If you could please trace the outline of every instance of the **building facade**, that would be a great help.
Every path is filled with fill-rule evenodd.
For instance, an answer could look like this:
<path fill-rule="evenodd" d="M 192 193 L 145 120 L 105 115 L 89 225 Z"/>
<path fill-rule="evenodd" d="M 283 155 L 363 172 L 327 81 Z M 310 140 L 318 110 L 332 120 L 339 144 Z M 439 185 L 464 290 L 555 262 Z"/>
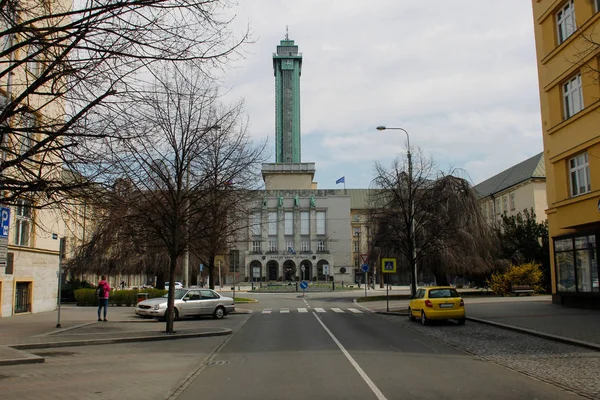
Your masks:
<path fill-rule="evenodd" d="M 275 78 L 275 93 L 276 151 L 276 163 L 301 163 L 301 141 L 300 118 L 300 80 L 302 64 L 302 54 L 298 52 L 298 47 L 286 34 L 285 39 L 280 41 L 276 51 L 273 55 L 273 66 Z"/>
<path fill-rule="evenodd" d="M 552 290 L 554 303 L 584 307 L 600 308 L 600 295 L 597 246 L 600 240 L 600 87 L 598 72 L 600 65 L 600 0 L 532 0 L 538 68 L 545 162 L 546 166 L 549 234 L 551 239 Z"/>
<path fill-rule="evenodd" d="M 543 152 L 532 157 L 507 169 L 473 187 L 479 196 L 479 201 L 483 214 L 491 226 L 498 226 L 501 222 L 501 215 L 512 216 L 527 209 L 535 212 L 537 222 L 543 222 L 546 218 L 545 212 L 547 208 L 545 163 Z"/>

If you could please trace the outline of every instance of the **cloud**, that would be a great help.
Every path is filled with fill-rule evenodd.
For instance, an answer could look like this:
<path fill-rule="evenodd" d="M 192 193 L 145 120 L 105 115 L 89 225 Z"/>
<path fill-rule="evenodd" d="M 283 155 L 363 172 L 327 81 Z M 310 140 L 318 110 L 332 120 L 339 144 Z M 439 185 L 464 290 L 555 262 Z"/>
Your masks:
<path fill-rule="evenodd" d="M 368 3 L 363 1 L 271 0 L 244 1 L 234 10 L 238 17 L 234 29 L 241 29 L 249 20 L 256 42 L 245 47 L 246 56 L 227 71 L 224 82 L 230 90 L 226 97 L 230 99 L 244 98 L 253 137 L 269 139 L 274 144 L 274 79 L 272 67 L 272 56 L 288 25 L 290 38 L 296 41 L 303 56 L 301 89 L 302 159 L 317 162 L 317 178 L 321 180 L 320 187 L 335 187 L 331 182 L 343 175 L 349 176 L 346 187 L 368 187 L 372 177 L 372 166 L 375 161 L 389 163 L 406 149 L 406 139 L 402 132 L 391 131 L 377 132 L 375 126 L 384 124 L 405 128 L 410 132 L 411 145 L 419 147 L 434 158 L 442 169 L 453 167 L 465 168 L 476 184 L 542 150 L 542 142 L 531 4 L 520 0 L 493 2 L 470 0 L 411 2 L 384 0 Z"/>

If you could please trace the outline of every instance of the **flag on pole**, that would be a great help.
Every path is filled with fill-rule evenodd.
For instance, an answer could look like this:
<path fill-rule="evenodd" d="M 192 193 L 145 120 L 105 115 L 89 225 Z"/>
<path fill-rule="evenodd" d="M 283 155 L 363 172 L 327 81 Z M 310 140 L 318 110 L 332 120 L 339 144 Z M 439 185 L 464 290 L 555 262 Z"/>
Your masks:
<path fill-rule="evenodd" d="M 336 184 L 343 183 L 345 183 L 345 176 L 342 176 L 342 177 L 337 180 L 336 179 Z"/>

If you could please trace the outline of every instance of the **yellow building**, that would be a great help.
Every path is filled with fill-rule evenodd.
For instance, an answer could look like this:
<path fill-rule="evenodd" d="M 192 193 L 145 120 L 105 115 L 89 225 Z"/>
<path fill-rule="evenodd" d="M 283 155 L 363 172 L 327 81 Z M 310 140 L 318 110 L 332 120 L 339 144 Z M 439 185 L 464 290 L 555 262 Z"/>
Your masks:
<path fill-rule="evenodd" d="M 583 307 L 600 307 L 600 290 L 598 282 L 597 244 L 600 240 L 600 85 L 598 72 L 600 68 L 600 0 L 532 0 L 538 67 L 545 162 L 546 166 L 549 234 L 551 238 L 551 254 L 553 297 L 554 303 Z"/>

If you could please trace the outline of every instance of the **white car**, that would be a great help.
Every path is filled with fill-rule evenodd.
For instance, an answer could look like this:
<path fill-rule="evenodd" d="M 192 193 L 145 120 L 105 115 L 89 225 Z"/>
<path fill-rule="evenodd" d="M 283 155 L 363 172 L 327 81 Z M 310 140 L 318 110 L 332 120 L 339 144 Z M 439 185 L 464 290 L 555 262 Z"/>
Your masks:
<path fill-rule="evenodd" d="M 183 288 L 183 284 L 180 282 L 175 282 L 175 289 L 181 289 Z M 165 282 L 165 289 L 168 290 L 169 288 L 170 283 L 169 282 Z"/>
<path fill-rule="evenodd" d="M 175 289 L 174 318 L 176 320 L 182 317 L 206 315 L 211 315 L 217 319 L 221 319 L 227 314 L 235 311 L 235 307 L 234 298 L 223 296 L 212 290 L 208 289 L 184 289 Z M 165 296 L 142 301 L 137 304 L 135 310 L 136 315 L 164 319 L 167 307 L 168 293 Z"/>

